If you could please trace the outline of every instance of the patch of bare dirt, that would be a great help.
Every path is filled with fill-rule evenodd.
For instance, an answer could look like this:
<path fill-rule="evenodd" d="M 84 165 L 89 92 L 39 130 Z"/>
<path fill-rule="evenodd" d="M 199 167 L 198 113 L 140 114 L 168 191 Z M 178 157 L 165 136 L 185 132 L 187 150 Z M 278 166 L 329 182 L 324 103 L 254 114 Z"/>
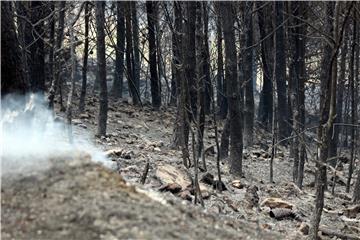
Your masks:
<path fill-rule="evenodd" d="M 1 203 L 2 211 L 1 215 L 2 223 L 1 239 L 38 240 L 74 239 L 79 240 L 102 239 L 280 239 L 280 236 L 259 229 L 256 225 L 223 218 L 211 214 L 205 213 L 200 209 L 188 204 L 183 204 L 178 200 L 169 198 L 169 200 L 148 191 L 141 190 L 127 184 L 120 175 L 99 165 L 93 163 L 83 158 L 76 157 L 65 161 L 61 159 L 56 160 L 53 167 L 38 174 L 25 176 L 3 182 Z"/>

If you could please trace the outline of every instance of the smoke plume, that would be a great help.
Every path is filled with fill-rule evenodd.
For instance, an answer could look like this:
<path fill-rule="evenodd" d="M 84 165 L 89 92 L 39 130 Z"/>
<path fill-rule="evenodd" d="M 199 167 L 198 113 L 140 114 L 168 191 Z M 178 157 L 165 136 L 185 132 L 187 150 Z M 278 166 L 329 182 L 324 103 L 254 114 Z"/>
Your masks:
<path fill-rule="evenodd" d="M 74 134 L 73 143 L 69 143 L 68 126 L 61 118 L 54 116 L 54 113 L 48 109 L 44 96 L 40 94 L 30 94 L 26 96 L 8 95 L 3 98 L 1 104 L 1 136 L 0 140 L 1 152 L 1 164 L 3 176 L 7 174 L 15 174 L 32 173 L 32 172 L 46 169 L 51 166 L 51 161 L 55 159 L 60 159 L 73 158 L 75 154 L 83 153 L 87 153 L 93 161 L 101 162 L 106 165 L 110 162 L 105 156 L 91 141 L 90 135 L 86 136 L 85 132 Z"/>

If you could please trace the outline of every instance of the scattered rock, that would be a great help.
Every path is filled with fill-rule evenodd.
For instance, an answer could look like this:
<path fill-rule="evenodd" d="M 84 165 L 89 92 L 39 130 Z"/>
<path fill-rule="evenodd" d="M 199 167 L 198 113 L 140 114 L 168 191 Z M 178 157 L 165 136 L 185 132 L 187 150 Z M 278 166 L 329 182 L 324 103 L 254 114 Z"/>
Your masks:
<path fill-rule="evenodd" d="M 159 188 L 159 191 L 164 192 L 164 191 L 168 191 L 174 194 L 178 193 L 180 192 L 182 188 L 179 184 L 175 183 L 170 183 L 168 184 L 167 184 Z"/>
<path fill-rule="evenodd" d="M 299 230 L 302 234 L 307 235 L 309 234 L 309 225 L 307 223 L 303 222 L 302 222 L 299 228 Z"/>
<path fill-rule="evenodd" d="M 261 202 L 260 206 L 266 206 L 272 209 L 275 208 L 280 208 L 293 209 L 293 204 L 290 203 L 285 201 L 280 198 L 266 198 Z"/>
<path fill-rule="evenodd" d="M 360 213 L 360 205 L 357 205 L 349 207 L 345 209 L 344 210 L 344 215 L 349 218 L 356 218 L 357 214 Z"/>
<path fill-rule="evenodd" d="M 191 194 L 189 190 L 183 190 L 185 191 L 181 191 L 178 195 L 181 199 L 189 201 L 193 201 L 192 200 Z"/>
<path fill-rule="evenodd" d="M 114 149 L 111 149 L 105 152 L 105 154 L 107 157 L 114 158 L 118 157 L 126 159 L 131 159 L 131 157 L 133 154 L 133 152 L 132 151 L 128 151 L 124 149 L 118 148 Z"/>
<path fill-rule="evenodd" d="M 183 190 L 187 188 L 187 186 L 191 185 L 191 181 L 187 176 L 184 171 L 173 166 L 168 164 L 165 164 L 158 167 L 155 174 L 158 179 L 165 185 L 168 184 L 175 183 L 181 186 Z"/>
<path fill-rule="evenodd" d="M 233 180 L 231 184 L 234 188 L 241 189 L 242 189 L 247 186 L 247 185 L 241 182 L 241 180 Z"/>
<path fill-rule="evenodd" d="M 214 183 L 214 177 L 211 173 L 207 173 L 203 175 L 200 181 L 204 183 L 209 185 L 213 185 Z"/>
<path fill-rule="evenodd" d="M 254 185 L 248 187 L 245 194 L 245 199 L 247 202 L 247 206 L 248 208 L 257 207 L 259 202 L 259 197 L 257 191 L 258 191 L 258 187 Z"/>
<path fill-rule="evenodd" d="M 289 218 L 294 219 L 292 218 L 296 218 L 296 216 L 295 212 L 290 209 L 286 208 L 275 208 L 271 210 L 270 210 L 269 214 L 271 218 L 273 218 L 277 220 L 281 220 Z"/>

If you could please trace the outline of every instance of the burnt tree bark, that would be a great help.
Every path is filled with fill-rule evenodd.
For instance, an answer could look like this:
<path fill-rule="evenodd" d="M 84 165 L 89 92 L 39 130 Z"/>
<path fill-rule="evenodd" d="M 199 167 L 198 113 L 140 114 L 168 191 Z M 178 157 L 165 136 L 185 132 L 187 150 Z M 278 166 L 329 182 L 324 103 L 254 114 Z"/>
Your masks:
<path fill-rule="evenodd" d="M 276 30 L 275 34 L 276 36 L 275 40 L 276 48 L 276 55 L 275 74 L 277 94 L 277 108 L 278 132 L 280 140 L 288 137 L 289 131 L 289 126 L 287 122 L 288 118 L 287 100 L 286 77 L 286 53 L 284 19 L 283 15 L 284 7 L 284 2 L 276 1 L 275 4 L 275 26 Z"/>
<path fill-rule="evenodd" d="M 245 46 L 246 48 L 244 52 L 245 56 L 244 67 L 244 83 L 245 87 L 244 91 L 245 95 L 244 116 L 244 146 L 248 147 L 253 145 L 254 125 L 254 113 L 255 109 L 254 98 L 254 92 L 253 85 L 254 81 L 253 76 L 253 48 L 251 47 L 253 44 L 253 18 L 252 14 L 253 8 L 253 2 L 246 2 L 245 12 L 244 17 L 245 23 L 244 21 L 245 29 Z"/>
<path fill-rule="evenodd" d="M 120 98 L 122 97 L 123 89 L 123 82 L 124 66 L 124 62 L 125 40 L 125 31 L 124 8 L 124 2 L 116 2 L 117 25 L 116 42 L 116 49 L 115 70 L 114 79 L 112 88 L 111 92 L 114 97 L 116 98 Z"/>
<path fill-rule="evenodd" d="M 336 114 L 337 64 L 337 57 L 339 48 L 341 44 L 344 30 L 344 26 L 354 3 L 349 3 L 346 10 L 347 12 L 342 23 L 342 27 L 339 26 L 341 9 L 341 3 L 336 1 L 335 10 L 332 2 L 326 2 L 326 13 L 327 17 L 326 26 L 328 33 L 332 33 L 332 37 L 334 40 L 333 44 L 329 46 L 330 54 L 330 64 L 328 63 L 329 59 L 323 59 L 322 71 L 328 70 L 328 72 L 323 74 L 322 84 L 323 88 L 321 94 L 321 104 L 320 121 L 318 131 L 318 137 L 319 141 L 318 146 L 318 155 L 316 183 L 316 195 L 315 206 L 311 221 L 311 226 L 309 234 L 310 238 L 314 240 L 318 238 L 317 234 L 318 234 L 319 225 L 324 204 L 324 193 L 327 183 L 326 173 L 331 133 Z M 325 67 L 324 64 L 329 65 L 329 69 Z M 325 50 L 324 57 L 327 55 Z"/>
<path fill-rule="evenodd" d="M 196 59 L 197 65 L 196 74 L 197 78 L 196 82 L 197 94 L 197 112 L 196 116 L 197 116 L 196 122 L 197 134 L 197 158 L 198 160 L 201 156 L 203 160 L 202 167 L 206 170 L 205 158 L 206 157 L 202 156 L 204 143 L 203 142 L 203 138 L 205 127 L 205 106 L 206 88 L 205 81 L 207 73 L 205 67 L 207 59 L 206 56 L 206 51 L 205 47 L 206 47 L 205 41 L 208 41 L 205 38 L 203 19 L 204 20 L 203 16 L 204 12 L 203 11 L 203 7 L 201 2 L 196 2 L 196 33 L 197 31 L 196 38 Z"/>
<path fill-rule="evenodd" d="M 42 93 L 46 90 L 45 85 L 45 56 L 43 36 L 44 32 L 44 21 L 42 21 L 44 15 L 43 6 L 45 3 L 41 1 L 32 1 L 31 4 L 31 23 L 35 25 L 37 23 L 32 29 L 34 33 L 31 40 L 33 42 L 29 49 L 31 53 L 30 56 L 30 79 L 31 87 L 32 91 L 37 92 L 42 92 Z"/>
<path fill-rule="evenodd" d="M 85 37 L 84 44 L 83 60 L 82 75 L 82 82 L 80 99 L 79 108 L 79 112 L 83 112 L 85 108 L 85 100 L 87 84 L 87 74 L 88 62 L 89 42 L 89 16 L 90 18 L 89 11 L 89 3 L 85 1 L 84 6 L 85 10 L 85 20 L 84 18 L 85 24 L 85 34 L 84 39 Z"/>
<path fill-rule="evenodd" d="M 260 96 L 259 108 L 258 113 L 258 121 L 267 129 L 271 129 L 272 115 L 273 96 L 272 85 L 273 84 L 271 79 L 272 73 L 271 57 L 270 57 L 273 45 L 272 40 L 274 38 L 269 38 L 265 39 L 271 29 L 271 23 L 272 21 L 268 19 L 268 11 L 267 7 L 261 6 L 263 4 L 259 2 L 257 5 L 259 9 L 258 12 L 258 21 L 260 34 L 260 38 L 264 39 L 261 43 L 261 55 L 263 78 L 263 84 Z M 266 29 L 270 29 L 267 32 Z"/>
<path fill-rule="evenodd" d="M 216 31 L 217 65 L 217 73 L 216 77 L 217 81 L 216 85 L 217 87 L 217 105 L 219 109 L 218 115 L 219 115 L 221 119 L 226 119 L 227 114 L 228 110 L 228 107 L 226 95 L 226 86 L 224 78 L 223 47 L 222 41 L 223 39 L 222 27 L 221 18 L 221 10 L 218 2 L 215 3 L 215 6 L 217 14 L 216 23 Z"/>
<path fill-rule="evenodd" d="M 125 17 L 126 25 L 125 30 L 126 28 L 126 60 L 127 76 L 128 84 L 133 103 L 135 105 L 140 105 L 141 103 L 139 90 L 136 78 L 135 67 L 134 53 L 133 44 L 133 38 L 131 12 L 131 4 L 132 3 L 128 2 L 126 3 L 127 7 L 125 13 Z"/>
<path fill-rule="evenodd" d="M 2 96 L 9 93 L 16 93 L 25 94 L 29 88 L 29 84 L 26 80 L 23 66 L 22 55 L 13 17 L 13 10 L 11 6 L 11 2 L 1 2 L 1 37 L 2 35 L 1 44 L 1 92 Z"/>
<path fill-rule="evenodd" d="M 353 173 L 354 169 L 354 164 L 355 158 L 354 153 L 355 155 L 356 135 L 356 126 L 355 128 L 357 118 L 357 114 L 356 107 L 357 109 L 356 98 L 356 90 L 355 67 L 355 57 L 356 51 L 357 29 L 357 24 L 356 13 L 354 10 L 353 15 L 353 29 L 352 38 L 353 36 L 352 43 L 351 52 L 349 66 L 349 79 L 351 99 L 351 124 L 353 125 L 351 128 L 351 141 L 350 160 L 348 172 L 348 175 L 346 187 L 347 194 L 350 190 L 350 186 Z"/>
<path fill-rule="evenodd" d="M 141 68 L 140 64 L 140 60 L 139 39 L 139 26 L 137 14 L 137 5 L 136 1 L 132 1 L 131 3 L 130 1 L 131 9 L 132 32 L 133 48 L 133 60 L 134 66 L 133 64 L 134 78 L 134 82 L 137 90 L 140 94 L 140 68 Z"/>
<path fill-rule="evenodd" d="M 230 136 L 230 172 L 235 175 L 242 175 L 242 152 L 243 148 L 242 131 L 242 113 L 240 108 L 241 102 L 240 90 L 239 87 L 237 69 L 237 62 L 234 27 L 235 18 L 235 14 L 232 2 L 221 2 L 220 6 L 222 10 L 222 19 L 224 35 L 225 49 L 226 60 L 225 63 L 225 69 L 227 89 L 227 95 L 229 107 Z"/>
<path fill-rule="evenodd" d="M 97 136 L 102 136 L 106 135 L 107 120 L 108 102 L 107 90 L 106 71 L 105 45 L 105 29 L 104 31 L 105 23 L 105 2 L 96 2 L 95 15 L 96 13 L 96 27 L 97 33 L 96 37 L 97 43 L 96 48 L 97 46 L 97 54 L 98 70 L 100 93 L 99 100 L 100 106 L 98 120 Z"/>
<path fill-rule="evenodd" d="M 151 1 L 147 1 L 146 6 L 148 25 L 149 50 L 150 70 L 150 78 L 151 88 L 152 104 L 153 108 L 157 110 L 160 108 L 161 104 L 161 94 L 159 81 L 157 69 L 157 49 L 156 42 L 155 25 L 156 21 L 155 6 L 156 2 Z"/>
<path fill-rule="evenodd" d="M 54 75 L 52 80 L 48 98 L 50 108 L 53 108 L 54 104 L 55 95 L 58 89 L 59 91 L 60 89 L 60 102 L 61 108 L 65 108 L 63 106 L 62 96 L 61 91 L 62 91 L 61 86 L 61 68 L 62 64 L 61 61 L 60 50 L 62 47 L 64 31 L 65 19 L 65 10 L 66 2 L 64 1 L 60 1 L 59 4 L 59 17 L 57 29 L 56 34 L 55 52 L 54 56 L 55 60 L 54 71 Z"/>
<path fill-rule="evenodd" d="M 291 19 L 294 26 L 290 32 L 291 52 L 290 73 L 291 83 L 289 91 L 290 91 L 290 97 L 293 120 L 291 121 L 292 125 L 294 138 L 292 141 L 292 150 L 294 158 L 293 173 L 293 181 L 297 184 L 299 188 L 302 188 L 305 158 L 305 147 L 304 143 L 305 137 L 303 132 L 305 128 L 305 102 L 304 86 L 306 73 L 305 62 L 305 40 L 306 28 L 304 24 L 301 24 L 301 19 L 305 19 L 305 4 L 301 2 L 292 2 L 291 7 L 292 15 L 296 16 Z"/>
<path fill-rule="evenodd" d="M 185 51 L 185 62 L 184 60 L 185 68 L 185 77 L 188 83 L 191 109 L 189 109 L 191 114 L 195 117 L 196 116 L 197 108 L 196 104 L 197 102 L 196 76 L 196 64 L 195 31 L 196 7 L 196 3 L 190 1 L 185 3 L 186 7 L 186 15 L 187 19 L 186 24 L 186 43 L 184 51 Z"/>

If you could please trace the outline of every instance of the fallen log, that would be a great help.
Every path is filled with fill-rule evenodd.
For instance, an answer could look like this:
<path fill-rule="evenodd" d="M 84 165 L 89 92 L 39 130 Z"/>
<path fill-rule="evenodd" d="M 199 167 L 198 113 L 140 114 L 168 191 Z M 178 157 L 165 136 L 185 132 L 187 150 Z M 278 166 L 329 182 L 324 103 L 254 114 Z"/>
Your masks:
<path fill-rule="evenodd" d="M 355 235 L 351 234 L 342 233 L 329 228 L 324 226 L 320 226 L 319 229 L 322 233 L 324 235 L 332 237 L 336 237 L 341 239 L 350 240 L 360 240 L 360 236 Z"/>
<path fill-rule="evenodd" d="M 269 213 L 270 217 L 275 219 L 277 220 L 290 219 L 294 219 L 298 221 L 303 221 L 302 217 L 294 211 L 290 209 L 286 208 L 273 208 L 275 209 L 271 209 Z"/>

